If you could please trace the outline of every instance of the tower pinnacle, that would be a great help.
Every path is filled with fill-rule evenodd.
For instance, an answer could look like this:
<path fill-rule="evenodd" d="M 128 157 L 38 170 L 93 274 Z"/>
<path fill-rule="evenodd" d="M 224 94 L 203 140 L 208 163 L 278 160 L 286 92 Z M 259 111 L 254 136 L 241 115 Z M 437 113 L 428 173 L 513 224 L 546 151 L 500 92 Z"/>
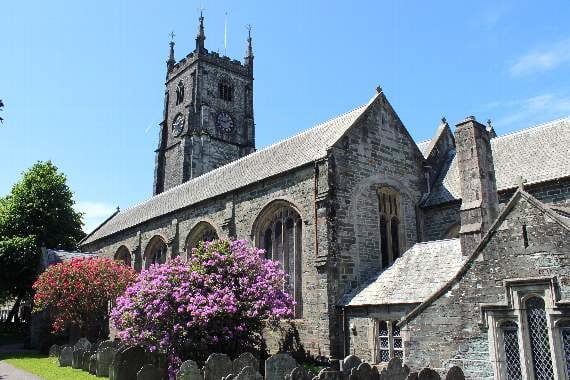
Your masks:
<path fill-rule="evenodd" d="M 245 59 L 245 65 L 250 67 L 250 69 L 253 65 L 253 60 L 254 58 L 252 44 L 251 29 L 251 25 L 247 25 L 246 27 L 248 31 L 247 46 L 246 54 Z"/>
<path fill-rule="evenodd" d="M 175 60 L 174 53 L 174 44 L 175 46 L 174 37 L 175 36 L 174 32 L 172 32 L 170 33 L 171 41 L 169 42 L 170 48 L 169 57 L 167 61 L 167 70 L 170 71 L 174 66 L 176 62 Z"/>
<path fill-rule="evenodd" d="M 198 34 L 196 38 L 196 51 L 201 53 L 205 51 L 205 46 L 204 42 L 206 38 L 205 35 L 204 28 L 204 24 L 203 9 L 200 9 L 199 26 Z"/>

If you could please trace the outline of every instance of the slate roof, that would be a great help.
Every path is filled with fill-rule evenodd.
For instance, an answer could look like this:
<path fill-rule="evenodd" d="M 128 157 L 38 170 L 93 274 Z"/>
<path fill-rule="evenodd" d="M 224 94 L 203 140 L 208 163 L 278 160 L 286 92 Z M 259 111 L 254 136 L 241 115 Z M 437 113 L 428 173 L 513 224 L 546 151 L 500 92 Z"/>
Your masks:
<path fill-rule="evenodd" d="M 459 239 L 444 240 L 420 243 L 414 245 L 395 261 L 393 265 L 381 273 L 366 285 L 345 297 L 341 303 L 345 306 L 353 306 L 420 303 L 424 301 L 457 274 L 467 257 L 462 255 Z"/>
<path fill-rule="evenodd" d="M 427 158 L 428 150 L 431 140 L 426 140 L 416 144 L 418 148 L 424 157 L 425 158 Z"/>
<path fill-rule="evenodd" d="M 517 187 L 517 179 L 519 175 L 523 176 L 526 185 L 534 184 L 570 176 L 570 117 L 568 117 L 495 138 L 491 140 L 498 191 Z M 423 206 L 430 206 L 461 199 L 458 169 L 456 155 L 452 154 L 446 166 Z"/>
<path fill-rule="evenodd" d="M 329 148 L 342 137 L 345 133 L 381 94 L 376 94 L 368 103 L 287 139 L 239 159 L 153 197 L 142 203 L 118 213 L 86 237 L 80 244 L 84 245 L 173 211 L 187 207 L 207 199 L 235 190 L 262 180 L 288 171 L 325 157 Z"/>
<path fill-rule="evenodd" d="M 75 258 L 90 258 L 97 257 L 97 254 L 85 252 L 66 251 L 62 250 L 45 249 L 43 253 L 43 264 L 44 268 L 56 264 L 69 261 Z"/>

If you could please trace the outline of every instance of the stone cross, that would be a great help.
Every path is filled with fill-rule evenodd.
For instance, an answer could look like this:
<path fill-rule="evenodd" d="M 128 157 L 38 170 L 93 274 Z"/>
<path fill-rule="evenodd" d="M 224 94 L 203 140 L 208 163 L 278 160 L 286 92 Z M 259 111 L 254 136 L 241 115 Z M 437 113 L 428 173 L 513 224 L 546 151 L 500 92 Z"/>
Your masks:
<path fill-rule="evenodd" d="M 519 190 L 524 190 L 524 183 L 526 182 L 523 177 L 519 175 L 517 178 L 517 181 Z"/>

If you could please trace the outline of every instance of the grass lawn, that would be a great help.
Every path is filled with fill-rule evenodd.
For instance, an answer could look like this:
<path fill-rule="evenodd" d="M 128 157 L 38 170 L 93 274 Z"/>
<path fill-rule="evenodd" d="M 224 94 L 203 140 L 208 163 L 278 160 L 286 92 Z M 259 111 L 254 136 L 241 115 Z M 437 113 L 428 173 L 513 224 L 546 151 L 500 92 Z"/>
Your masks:
<path fill-rule="evenodd" d="M 70 379 L 80 380 L 97 379 L 97 377 L 81 370 L 68 367 L 59 367 L 57 358 L 53 357 L 47 357 L 41 354 L 27 353 L 11 353 L 7 354 L 0 354 L 0 360 L 4 361 L 14 366 L 34 374 L 46 380 L 65 380 Z"/>

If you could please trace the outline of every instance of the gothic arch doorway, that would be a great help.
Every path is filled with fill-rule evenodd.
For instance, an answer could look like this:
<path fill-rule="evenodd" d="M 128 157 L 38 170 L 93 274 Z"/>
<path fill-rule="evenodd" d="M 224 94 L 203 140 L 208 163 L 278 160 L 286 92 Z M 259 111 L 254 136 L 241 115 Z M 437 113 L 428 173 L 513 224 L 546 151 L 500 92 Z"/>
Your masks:
<path fill-rule="evenodd" d="M 303 224 L 300 215 L 297 211 L 290 203 L 281 200 L 275 201 L 266 206 L 257 218 L 254 224 L 253 234 L 256 246 L 266 251 L 266 257 L 279 262 L 281 267 L 287 275 L 286 281 L 284 285 L 284 290 L 292 296 L 296 303 L 294 311 L 295 318 L 302 318 L 302 244 Z"/>

